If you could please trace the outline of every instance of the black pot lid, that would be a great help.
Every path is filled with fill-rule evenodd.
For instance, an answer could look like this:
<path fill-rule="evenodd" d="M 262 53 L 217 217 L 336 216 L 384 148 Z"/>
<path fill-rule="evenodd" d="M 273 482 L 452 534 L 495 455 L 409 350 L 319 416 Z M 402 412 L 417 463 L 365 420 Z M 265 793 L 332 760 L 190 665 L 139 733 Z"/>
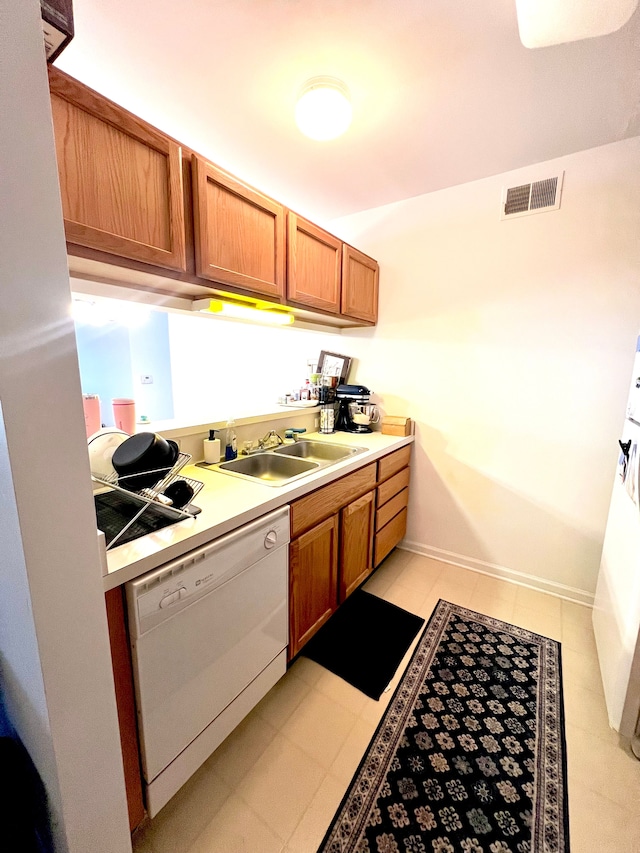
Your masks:
<path fill-rule="evenodd" d="M 143 432 L 134 435 L 118 446 L 112 457 L 112 463 L 116 468 L 120 467 L 122 468 L 134 465 L 140 461 L 155 443 L 156 437 L 154 433 L 147 433 Z"/>

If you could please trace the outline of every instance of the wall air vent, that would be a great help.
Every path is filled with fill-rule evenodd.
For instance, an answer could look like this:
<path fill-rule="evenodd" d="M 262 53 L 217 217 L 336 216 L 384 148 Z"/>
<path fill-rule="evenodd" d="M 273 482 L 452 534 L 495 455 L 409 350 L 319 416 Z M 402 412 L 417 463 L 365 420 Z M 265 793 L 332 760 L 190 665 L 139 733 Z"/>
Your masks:
<path fill-rule="evenodd" d="M 503 189 L 501 208 L 501 219 L 508 219 L 558 209 L 560 205 L 561 192 L 564 172 L 558 173 L 558 175 L 518 186 Z"/>

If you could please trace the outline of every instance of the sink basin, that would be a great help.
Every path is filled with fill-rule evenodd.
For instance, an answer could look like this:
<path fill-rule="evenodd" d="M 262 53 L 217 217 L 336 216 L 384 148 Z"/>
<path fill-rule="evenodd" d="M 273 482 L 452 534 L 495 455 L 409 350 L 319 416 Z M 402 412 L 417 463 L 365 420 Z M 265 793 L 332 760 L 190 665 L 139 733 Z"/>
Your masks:
<path fill-rule="evenodd" d="M 291 458 L 297 458 L 314 461 L 322 465 L 331 464 L 363 451 L 365 448 L 352 447 L 320 441 L 308 440 L 299 440 L 295 444 L 282 446 L 274 450 L 274 454 Z"/>
<path fill-rule="evenodd" d="M 284 486 L 292 481 L 339 462 L 352 456 L 367 451 L 365 447 L 353 447 L 322 441 L 309 440 L 298 440 L 295 444 L 281 446 L 275 449 L 257 453 L 255 455 L 239 457 L 237 459 L 219 464 L 216 468 L 223 473 L 271 486 Z"/>
<path fill-rule="evenodd" d="M 283 456 L 270 452 L 264 452 L 222 463 L 218 466 L 221 471 L 250 479 L 257 480 L 266 485 L 281 486 L 320 467 L 317 461 L 287 455 Z"/>

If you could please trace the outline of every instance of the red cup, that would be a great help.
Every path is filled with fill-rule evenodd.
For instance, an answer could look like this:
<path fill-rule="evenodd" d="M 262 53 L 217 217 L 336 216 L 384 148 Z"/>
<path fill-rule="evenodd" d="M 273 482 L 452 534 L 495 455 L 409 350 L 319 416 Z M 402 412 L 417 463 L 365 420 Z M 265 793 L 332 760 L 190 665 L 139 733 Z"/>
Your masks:
<path fill-rule="evenodd" d="M 115 398 L 112 401 L 114 419 L 116 427 L 131 435 L 135 432 L 135 400 L 127 398 Z"/>

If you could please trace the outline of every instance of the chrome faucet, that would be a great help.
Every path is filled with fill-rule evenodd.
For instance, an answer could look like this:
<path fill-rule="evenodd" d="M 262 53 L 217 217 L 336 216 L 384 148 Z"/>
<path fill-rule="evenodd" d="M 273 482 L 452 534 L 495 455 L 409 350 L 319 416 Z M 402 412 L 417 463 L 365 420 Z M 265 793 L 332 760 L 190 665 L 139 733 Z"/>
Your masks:
<path fill-rule="evenodd" d="M 262 438 L 254 442 L 246 441 L 241 451 L 241 455 L 251 455 L 265 451 L 279 446 L 285 444 L 284 440 L 276 431 L 272 429 Z M 291 433 L 294 441 L 298 441 L 298 435 L 307 431 L 303 428 L 288 428 L 285 433 Z"/>
<path fill-rule="evenodd" d="M 270 430 L 264 437 L 254 442 L 249 441 L 245 442 L 242 450 L 241 451 L 242 455 L 251 455 L 265 451 L 285 443 L 275 430 Z"/>
<path fill-rule="evenodd" d="M 259 446 L 263 449 L 269 449 L 273 447 L 276 447 L 284 443 L 282 437 L 274 430 L 270 430 L 263 438 L 258 441 Z"/>

